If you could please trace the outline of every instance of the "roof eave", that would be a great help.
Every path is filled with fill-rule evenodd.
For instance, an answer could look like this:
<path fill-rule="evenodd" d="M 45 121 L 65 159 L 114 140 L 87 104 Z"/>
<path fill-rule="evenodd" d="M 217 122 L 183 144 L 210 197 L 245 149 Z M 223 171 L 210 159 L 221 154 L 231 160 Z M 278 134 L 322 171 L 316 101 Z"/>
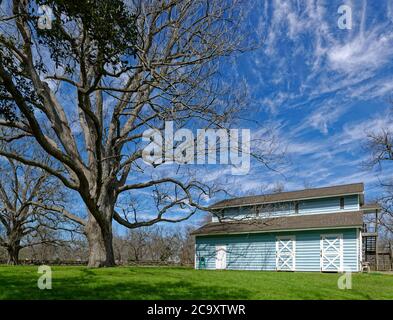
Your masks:
<path fill-rule="evenodd" d="M 345 229 L 360 228 L 363 226 L 360 224 L 352 224 L 354 225 L 342 226 L 329 226 L 325 227 L 303 228 L 299 228 L 289 229 L 291 228 L 283 229 L 277 229 L 263 230 L 236 232 L 226 232 L 218 233 L 220 232 L 204 233 L 198 233 L 194 232 L 190 233 L 191 235 L 198 236 L 214 236 L 225 235 L 246 234 L 266 233 L 281 232 L 292 232 L 303 231 L 316 230 L 337 229 Z"/>

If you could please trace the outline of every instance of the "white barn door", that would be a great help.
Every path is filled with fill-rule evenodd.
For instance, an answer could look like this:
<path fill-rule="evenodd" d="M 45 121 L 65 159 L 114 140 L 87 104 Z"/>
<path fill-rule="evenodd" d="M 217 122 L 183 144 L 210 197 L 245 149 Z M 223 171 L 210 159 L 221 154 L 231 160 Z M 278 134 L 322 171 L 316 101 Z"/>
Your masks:
<path fill-rule="evenodd" d="M 343 271 L 343 238 L 342 234 L 322 234 L 321 237 L 321 271 L 339 272 Z"/>
<path fill-rule="evenodd" d="M 276 267 L 277 271 L 295 271 L 296 248 L 295 236 L 281 236 L 276 238 Z"/>
<path fill-rule="evenodd" d="M 216 264 L 215 262 L 216 269 L 226 269 L 227 262 L 226 261 L 226 254 L 227 250 L 226 245 L 217 245 L 216 248 Z"/>

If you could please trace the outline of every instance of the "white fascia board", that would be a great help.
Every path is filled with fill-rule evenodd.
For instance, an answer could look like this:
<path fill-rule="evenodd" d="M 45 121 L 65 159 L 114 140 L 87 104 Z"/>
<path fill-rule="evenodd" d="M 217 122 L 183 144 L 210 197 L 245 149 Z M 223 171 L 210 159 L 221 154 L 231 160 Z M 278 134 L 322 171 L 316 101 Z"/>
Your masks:
<path fill-rule="evenodd" d="M 363 227 L 356 225 L 355 226 L 351 226 L 333 227 L 313 228 L 293 229 L 285 229 L 258 231 L 239 232 L 221 233 L 200 234 L 195 235 L 196 237 L 201 236 L 220 236 L 225 235 L 242 234 L 246 234 L 267 233 L 272 233 L 291 232 L 304 231 L 325 230 L 330 230 L 351 229 L 355 228 L 356 229 L 360 229 Z"/>

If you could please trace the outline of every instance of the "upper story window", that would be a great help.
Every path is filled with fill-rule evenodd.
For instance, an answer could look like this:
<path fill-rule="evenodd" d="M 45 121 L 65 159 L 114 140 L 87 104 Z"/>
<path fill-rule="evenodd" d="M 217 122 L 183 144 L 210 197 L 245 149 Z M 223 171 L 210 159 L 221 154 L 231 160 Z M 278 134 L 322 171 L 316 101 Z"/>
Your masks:
<path fill-rule="evenodd" d="M 260 206 L 254 206 L 251 210 L 252 216 L 259 217 L 259 214 L 261 210 Z"/>
<path fill-rule="evenodd" d="M 340 209 L 344 209 L 345 204 L 344 197 L 341 197 L 340 200 Z"/>
<path fill-rule="evenodd" d="M 271 213 L 273 211 L 273 207 L 272 204 L 264 204 L 258 207 L 260 208 L 258 210 L 261 215 L 268 214 L 266 213 Z"/>
<path fill-rule="evenodd" d="M 296 201 L 295 204 L 295 214 L 298 214 L 299 212 L 299 202 Z"/>

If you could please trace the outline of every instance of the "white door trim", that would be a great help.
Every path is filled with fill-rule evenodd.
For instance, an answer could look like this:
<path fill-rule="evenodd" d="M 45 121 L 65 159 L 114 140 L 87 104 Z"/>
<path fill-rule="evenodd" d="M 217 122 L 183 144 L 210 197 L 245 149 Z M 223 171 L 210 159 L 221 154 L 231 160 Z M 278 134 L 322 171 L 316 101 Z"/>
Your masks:
<path fill-rule="evenodd" d="M 320 267 L 322 272 L 326 271 L 330 271 L 343 272 L 343 233 L 333 233 L 329 234 L 320 234 Z M 325 251 L 330 248 L 336 249 L 336 256 L 333 251 L 333 253 L 325 254 Z M 328 236 L 330 238 L 334 237 L 337 239 L 327 240 Z M 324 245 L 324 241 L 327 241 L 327 249 Z M 331 266 L 335 267 L 335 270 L 329 269 Z M 324 263 L 324 260 L 327 260 L 327 264 Z M 337 248 L 336 244 L 338 244 L 338 250 Z"/>
<path fill-rule="evenodd" d="M 296 267 L 296 236 L 291 235 L 289 236 L 276 236 L 276 271 L 295 271 Z M 287 249 L 289 252 L 289 254 L 282 254 L 283 249 Z M 290 244 L 292 247 L 291 249 Z"/>
<path fill-rule="evenodd" d="M 359 242 L 360 236 L 360 230 L 358 229 L 356 229 L 356 248 L 357 262 L 356 260 L 357 271 L 361 271 L 359 270 L 360 268 L 360 253 L 359 246 L 360 240 Z"/>
<path fill-rule="evenodd" d="M 363 241 L 362 232 L 363 231 L 359 230 L 359 271 L 363 271 L 361 270 L 362 268 L 363 256 Z"/>
<path fill-rule="evenodd" d="M 199 268 L 200 267 L 196 264 L 198 263 L 197 258 L 197 245 L 195 242 L 194 247 L 194 268 L 195 270 Z"/>
<path fill-rule="evenodd" d="M 227 265 L 227 246 L 225 245 L 216 245 L 215 250 L 216 248 L 216 255 L 215 268 L 218 269 L 226 269 Z"/>

